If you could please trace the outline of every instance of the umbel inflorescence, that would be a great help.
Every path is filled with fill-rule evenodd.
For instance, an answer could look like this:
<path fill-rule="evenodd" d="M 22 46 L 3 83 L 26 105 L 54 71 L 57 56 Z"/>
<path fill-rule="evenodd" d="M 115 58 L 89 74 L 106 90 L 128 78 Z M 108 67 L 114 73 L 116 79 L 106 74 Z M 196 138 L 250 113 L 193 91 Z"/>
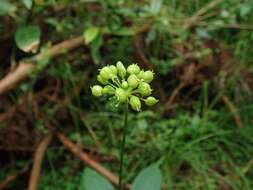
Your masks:
<path fill-rule="evenodd" d="M 153 106 L 159 101 L 151 95 L 152 91 L 150 84 L 154 77 L 154 73 L 149 70 L 145 71 L 140 69 L 140 68 L 137 64 L 133 64 L 129 65 L 126 70 L 122 62 L 118 61 L 115 65 L 109 65 L 102 68 L 99 72 L 97 79 L 100 83 L 100 85 L 94 85 L 91 89 L 93 95 L 98 97 L 104 95 L 115 97 L 119 103 L 129 103 L 133 110 L 140 111 L 141 109 L 141 101 L 145 102 L 146 106 Z"/>

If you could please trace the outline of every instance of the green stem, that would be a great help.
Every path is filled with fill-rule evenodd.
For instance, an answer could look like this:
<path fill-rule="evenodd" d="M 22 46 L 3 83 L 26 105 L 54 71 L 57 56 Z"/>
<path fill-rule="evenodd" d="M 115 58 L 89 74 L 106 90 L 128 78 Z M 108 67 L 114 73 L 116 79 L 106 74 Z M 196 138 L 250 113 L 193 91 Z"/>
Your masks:
<path fill-rule="evenodd" d="M 119 88 L 121 85 L 121 84 L 118 78 L 118 77 L 114 78 L 112 80 Z"/>
<path fill-rule="evenodd" d="M 127 130 L 128 113 L 128 103 L 126 103 L 124 113 L 124 122 L 122 138 L 121 142 L 120 153 L 120 162 L 119 177 L 119 181 L 118 190 L 123 190 L 122 175 L 123 177 L 123 164 L 124 158 L 125 146 Z"/>

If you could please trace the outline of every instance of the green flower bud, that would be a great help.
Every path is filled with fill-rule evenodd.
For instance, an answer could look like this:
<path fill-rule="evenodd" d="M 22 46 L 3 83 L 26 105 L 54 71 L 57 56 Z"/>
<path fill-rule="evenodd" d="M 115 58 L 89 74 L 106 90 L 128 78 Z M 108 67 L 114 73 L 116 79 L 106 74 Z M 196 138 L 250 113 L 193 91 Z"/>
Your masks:
<path fill-rule="evenodd" d="M 119 61 L 116 63 L 116 67 L 118 71 L 119 76 L 122 78 L 124 78 L 126 74 L 126 70 L 124 66 L 121 61 Z"/>
<path fill-rule="evenodd" d="M 149 96 L 151 94 L 152 90 L 149 84 L 145 82 L 141 82 L 138 87 L 138 89 L 141 95 L 144 96 Z"/>
<path fill-rule="evenodd" d="M 151 96 L 145 99 L 145 104 L 148 106 L 152 106 L 156 104 L 159 100 L 158 100 L 155 98 Z"/>
<path fill-rule="evenodd" d="M 139 79 L 143 79 L 144 70 L 141 70 L 137 76 Z"/>
<path fill-rule="evenodd" d="M 121 88 L 117 88 L 115 91 L 115 95 L 117 98 L 119 102 L 126 102 L 128 97 L 128 93 L 124 90 Z"/>
<path fill-rule="evenodd" d="M 98 74 L 97 79 L 100 83 L 104 85 L 108 83 L 108 80 L 103 78 L 100 74 L 99 76 Z"/>
<path fill-rule="evenodd" d="M 101 77 L 108 80 L 108 79 L 112 79 L 117 75 L 113 74 L 113 73 L 110 68 L 109 66 L 107 66 L 103 67 L 100 71 L 100 73 Z"/>
<path fill-rule="evenodd" d="M 117 75 L 117 71 L 118 73 L 116 66 L 112 65 L 109 66 L 109 67 L 111 71 L 111 72 L 113 75 Z"/>
<path fill-rule="evenodd" d="M 124 81 L 122 83 L 122 87 L 123 89 L 127 89 L 128 87 L 128 82 Z"/>
<path fill-rule="evenodd" d="M 136 64 L 132 64 L 128 66 L 127 71 L 129 74 L 138 74 L 140 71 L 140 69 L 138 65 Z"/>
<path fill-rule="evenodd" d="M 129 102 L 133 110 L 140 111 L 141 107 L 141 103 L 140 99 L 136 96 L 131 96 L 131 97 Z"/>
<path fill-rule="evenodd" d="M 154 76 L 154 73 L 152 71 L 148 70 L 149 71 L 145 71 L 142 75 L 142 79 L 146 82 L 149 83 L 153 80 Z"/>
<path fill-rule="evenodd" d="M 102 90 L 103 88 L 99 85 L 93 85 L 95 86 L 91 87 L 92 94 L 97 97 L 101 96 L 102 94 Z"/>
<path fill-rule="evenodd" d="M 131 74 L 128 78 L 127 80 L 130 87 L 135 88 L 138 86 L 139 82 L 139 81 L 136 75 L 132 74 Z"/>
<path fill-rule="evenodd" d="M 115 91 L 113 87 L 109 85 L 107 85 L 102 89 L 102 93 L 105 94 L 112 94 L 110 95 L 114 94 Z"/>

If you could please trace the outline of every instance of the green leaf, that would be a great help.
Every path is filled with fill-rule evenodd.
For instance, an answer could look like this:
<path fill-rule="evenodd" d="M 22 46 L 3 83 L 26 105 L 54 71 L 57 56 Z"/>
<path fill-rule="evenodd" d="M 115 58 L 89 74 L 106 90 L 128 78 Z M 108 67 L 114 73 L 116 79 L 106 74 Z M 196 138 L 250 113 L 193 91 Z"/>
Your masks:
<path fill-rule="evenodd" d="M 155 14 L 159 13 L 160 10 L 163 2 L 163 0 L 152 0 L 150 7 L 150 9 L 151 13 Z"/>
<path fill-rule="evenodd" d="M 9 0 L 1 0 L 0 7 L 0 16 L 10 14 L 10 13 L 15 11 L 16 10 L 16 6 L 8 1 Z"/>
<path fill-rule="evenodd" d="M 84 32 L 83 36 L 86 44 L 89 44 L 91 42 L 98 36 L 99 32 L 99 28 L 97 27 L 91 27 L 86 30 Z"/>
<path fill-rule="evenodd" d="M 112 32 L 114 35 L 123 36 L 132 36 L 136 34 L 137 33 L 133 30 L 125 27 L 123 27 L 121 28 L 116 31 Z"/>
<path fill-rule="evenodd" d="M 25 26 L 18 28 L 18 29 L 15 34 L 15 40 L 18 47 L 25 52 L 31 52 L 35 53 L 37 51 L 40 40 L 41 33 L 39 27 L 34 25 L 30 25 L 32 26 Z"/>
<path fill-rule="evenodd" d="M 243 18 L 249 14 L 251 12 L 252 8 L 251 4 L 247 3 L 243 4 L 242 4 L 240 8 L 240 16 Z"/>
<path fill-rule="evenodd" d="M 100 33 L 93 41 L 91 44 L 91 54 L 92 58 L 96 65 L 97 64 L 98 64 L 101 58 L 100 53 L 100 48 L 103 42 L 102 36 Z"/>
<path fill-rule="evenodd" d="M 147 121 L 145 120 L 147 119 L 138 119 L 137 124 L 138 129 L 143 130 L 147 129 L 148 125 Z"/>
<path fill-rule="evenodd" d="M 104 177 L 100 175 L 96 172 L 93 170 L 89 168 L 86 168 L 84 171 L 82 178 L 82 185 L 81 190 L 114 190 L 114 188 Z"/>
<path fill-rule="evenodd" d="M 22 0 L 23 4 L 25 5 L 27 9 L 31 9 L 33 2 L 33 0 Z"/>
<path fill-rule="evenodd" d="M 122 23 L 120 17 L 116 15 L 111 15 L 108 19 L 107 24 L 108 28 L 111 32 L 116 31 L 121 27 Z"/>
<path fill-rule="evenodd" d="M 132 186 L 131 190 L 161 190 L 162 179 L 162 175 L 160 170 L 159 167 L 159 163 L 155 163 L 146 168 L 141 171 L 135 179 Z"/>

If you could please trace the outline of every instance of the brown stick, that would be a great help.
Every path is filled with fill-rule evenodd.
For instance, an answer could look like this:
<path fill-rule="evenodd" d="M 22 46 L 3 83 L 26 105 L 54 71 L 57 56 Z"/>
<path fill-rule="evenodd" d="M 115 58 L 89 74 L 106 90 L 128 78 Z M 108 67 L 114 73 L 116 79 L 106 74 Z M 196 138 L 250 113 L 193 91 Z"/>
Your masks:
<path fill-rule="evenodd" d="M 253 25 L 243 24 L 223 24 L 219 26 L 216 27 L 220 28 L 231 29 L 248 30 L 253 30 Z M 201 21 L 193 24 L 195 26 L 200 26 L 204 27 L 211 26 L 216 26 L 213 24 L 208 23 L 210 22 Z"/>
<path fill-rule="evenodd" d="M 6 188 L 9 184 L 18 178 L 21 174 L 25 173 L 28 169 L 27 165 L 26 167 L 25 167 L 21 170 L 6 177 L 6 179 L 4 181 L 0 182 L 0 190 L 2 190 Z"/>
<path fill-rule="evenodd" d="M 73 154 L 84 162 L 88 165 L 94 169 L 99 173 L 104 176 L 111 182 L 115 185 L 117 185 L 119 180 L 118 176 L 117 176 L 108 170 L 103 166 L 99 163 L 90 157 L 87 153 L 83 152 L 82 151 L 79 147 L 69 140 L 66 136 L 61 133 L 57 132 L 56 134 L 58 138 L 68 150 L 72 152 Z M 129 185 L 126 186 L 129 188 Z"/>
<path fill-rule="evenodd" d="M 41 166 L 46 150 L 52 139 L 52 133 L 49 131 L 48 135 L 42 140 L 37 149 L 35 153 L 35 154 L 32 171 L 31 171 L 29 183 L 28 190 L 37 190 L 38 185 L 41 171 Z"/>
<path fill-rule="evenodd" d="M 28 63 L 23 62 L 12 72 L 11 72 L 6 76 L 2 79 L 0 81 L 0 95 L 1 95 L 10 90 L 14 88 L 19 82 L 23 80 L 27 77 L 28 71 L 33 70 L 35 69 L 35 65 L 30 62 Z"/>
<path fill-rule="evenodd" d="M 180 83 L 173 91 L 171 95 L 165 105 L 165 110 L 167 111 L 171 109 L 172 107 L 172 105 L 177 96 L 182 88 L 185 87 L 185 83 Z"/>
<path fill-rule="evenodd" d="M 205 6 L 198 10 L 199 11 L 195 14 L 195 18 L 196 17 L 200 16 L 204 14 L 211 9 L 215 7 L 219 4 L 223 2 L 225 0 L 215 0 L 213 1 L 212 1 Z"/>
<path fill-rule="evenodd" d="M 28 74 L 30 71 L 34 71 L 36 69 L 36 65 L 31 61 L 21 61 L 18 66 L 15 70 L 7 74 L 4 78 L 0 80 L 0 95 L 1 95 L 12 89 L 16 87 L 18 83 L 26 78 L 27 78 Z M 83 38 L 84 37 L 80 36 L 69 40 L 67 40 L 55 45 L 49 49 L 46 53 L 46 55 L 52 57 L 50 58 L 54 58 L 67 51 L 70 51 L 80 46 L 84 43 Z M 41 53 L 36 56 L 35 55 L 35 60 L 38 61 L 42 59 L 45 55 L 45 53 Z"/>
<path fill-rule="evenodd" d="M 47 51 L 47 55 L 48 55 L 53 58 L 58 56 L 64 53 L 66 53 L 66 51 L 70 51 L 84 44 L 84 40 L 82 36 L 80 36 L 78 37 L 64 41 L 53 46 Z M 41 53 L 36 56 L 37 61 L 42 59 L 45 56 L 43 55 L 45 54 Z"/>
<path fill-rule="evenodd" d="M 232 114 L 234 117 L 235 123 L 238 128 L 242 128 L 243 126 L 241 120 L 241 118 L 236 108 L 232 102 L 231 102 L 227 96 L 223 96 L 222 99 L 227 106 L 229 110 Z"/>
<path fill-rule="evenodd" d="M 141 65 L 142 66 L 145 68 L 147 68 L 153 70 L 154 68 L 155 67 L 151 64 L 150 63 L 145 55 L 142 50 L 143 50 L 142 44 L 140 36 L 136 35 L 135 40 L 134 38 L 134 43 L 135 53 L 137 60 Z"/>

